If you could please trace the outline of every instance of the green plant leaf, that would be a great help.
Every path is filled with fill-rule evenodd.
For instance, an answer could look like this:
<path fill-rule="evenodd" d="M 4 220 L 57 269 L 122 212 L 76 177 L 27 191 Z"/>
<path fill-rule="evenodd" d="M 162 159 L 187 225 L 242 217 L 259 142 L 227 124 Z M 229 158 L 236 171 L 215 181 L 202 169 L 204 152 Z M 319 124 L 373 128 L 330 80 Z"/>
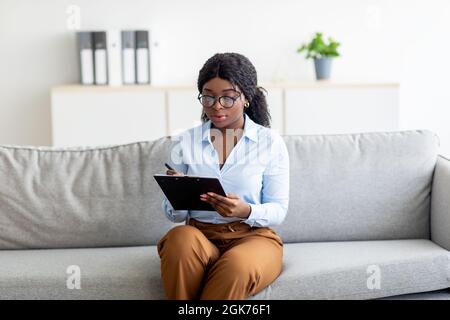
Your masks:
<path fill-rule="evenodd" d="M 327 38 L 328 44 L 323 39 L 323 34 L 320 32 L 316 32 L 313 38 L 307 43 L 303 43 L 297 50 L 298 54 L 306 51 L 306 59 L 314 58 L 329 57 L 336 57 L 340 56 L 338 49 L 341 44 L 337 42 L 330 37 Z"/>

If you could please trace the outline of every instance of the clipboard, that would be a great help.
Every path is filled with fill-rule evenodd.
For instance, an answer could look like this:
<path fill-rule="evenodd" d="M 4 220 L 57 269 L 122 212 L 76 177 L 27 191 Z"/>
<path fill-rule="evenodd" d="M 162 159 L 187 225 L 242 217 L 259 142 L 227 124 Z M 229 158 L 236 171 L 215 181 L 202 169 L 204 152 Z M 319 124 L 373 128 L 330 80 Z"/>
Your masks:
<path fill-rule="evenodd" d="M 210 211 L 216 211 L 209 203 L 200 200 L 200 195 L 208 192 L 212 192 L 226 197 L 226 194 L 218 178 L 214 177 L 207 177 L 191 176 L 187 175 L 183 176 L 175 176 L 160 174 L 152 175 L 175 210 L 187 210 Z"/>

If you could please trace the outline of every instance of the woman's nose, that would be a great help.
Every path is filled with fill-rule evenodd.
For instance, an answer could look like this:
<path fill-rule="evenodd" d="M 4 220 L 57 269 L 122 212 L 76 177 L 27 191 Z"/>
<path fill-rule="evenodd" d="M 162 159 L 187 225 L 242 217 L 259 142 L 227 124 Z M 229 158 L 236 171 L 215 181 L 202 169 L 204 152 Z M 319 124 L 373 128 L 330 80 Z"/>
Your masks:
<path fill-rule="evenodd" d="M 220 103 L 218 99 L 217 99 L 213 105 L 212 108 L 217 109 L 215 110 L 220 109 L 224 107 L 220 104 Z"/>

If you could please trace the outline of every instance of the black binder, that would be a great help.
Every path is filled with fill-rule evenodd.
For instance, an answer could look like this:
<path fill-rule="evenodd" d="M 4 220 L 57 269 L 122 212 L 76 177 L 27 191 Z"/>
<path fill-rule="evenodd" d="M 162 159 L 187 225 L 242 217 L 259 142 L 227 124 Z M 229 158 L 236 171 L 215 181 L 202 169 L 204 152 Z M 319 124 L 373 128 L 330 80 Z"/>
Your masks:
<path fill-rule="evenodd" d="M 217 178 L 213 177 L 178 176 L 173 176 L 160 174 L 155 174 L 154 177 L 165 195 L 175 210 L 188 210 L 211 211 L 216 211 L 209 203 L 200 200 L 200 195 L 208 192 L 212 192 L 226 197 L 226 194 L 220 182 Z"/>

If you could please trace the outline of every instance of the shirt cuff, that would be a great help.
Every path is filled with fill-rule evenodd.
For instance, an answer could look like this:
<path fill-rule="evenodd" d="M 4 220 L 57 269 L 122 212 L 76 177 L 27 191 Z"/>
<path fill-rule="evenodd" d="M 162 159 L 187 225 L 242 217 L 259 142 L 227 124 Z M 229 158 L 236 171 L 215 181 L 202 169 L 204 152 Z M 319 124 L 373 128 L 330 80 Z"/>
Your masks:
<path fill-rule="evenodd" d="M 267 221 L 265 224 L 265 219 L 262 219 L 263 214 L 265 209 L 260 206 L 262 205 L 253 204 L 249 204 L 251 208 L 251 211 L 249 217 L 245 220 L 241 221 L 251 226 L 252 227 L 263 227 L 268 225 Z"/>

